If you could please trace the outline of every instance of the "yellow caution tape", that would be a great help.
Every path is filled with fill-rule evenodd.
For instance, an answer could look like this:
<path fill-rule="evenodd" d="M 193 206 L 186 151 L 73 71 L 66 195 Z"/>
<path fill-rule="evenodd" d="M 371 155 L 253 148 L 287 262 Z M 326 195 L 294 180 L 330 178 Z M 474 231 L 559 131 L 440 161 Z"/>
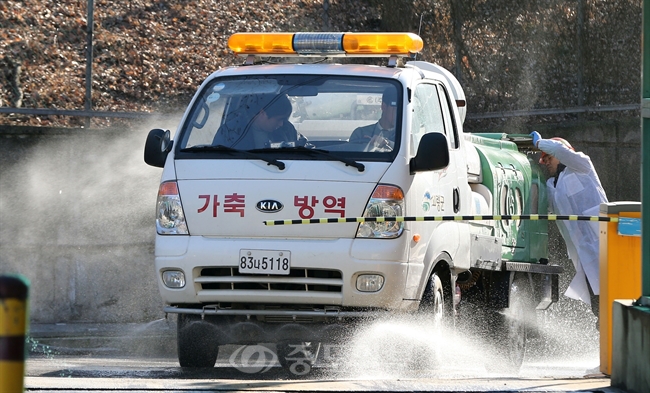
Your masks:
<path fill-rule="evenodd" d="M 616 217 L 586 216 L 576 215 L 546 215 L 532 214 L 530 215 L 478 215 L 456 216 L 405 216 L 383 217 L 362 217 L 328 218 L 298 219 L 278 220 L 265 220 L 264 224 L 268 226 L 283 225 L 314 224 L 341 223 L 383 222 L 433 221 L 474 221 L 497 220 L 530 220 L 569 221 L 587 221 L 610 222 L 618 222 L 620 218 Z"/>

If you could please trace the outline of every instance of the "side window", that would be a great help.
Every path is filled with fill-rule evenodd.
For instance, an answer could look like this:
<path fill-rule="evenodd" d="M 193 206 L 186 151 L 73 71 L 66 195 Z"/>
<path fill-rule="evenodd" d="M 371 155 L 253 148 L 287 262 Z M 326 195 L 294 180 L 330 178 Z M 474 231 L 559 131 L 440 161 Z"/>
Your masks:
<path fill-rule="evenodd" d="M 459 148 L 458 133 L 456 125 L 453 117 L 451 113 L 450 98 L 446 90 L 442 85 L 438 85 L 439 95 L 441 100 L 441 104 L 442 110 L 444 115 L 445 127 L 447 131 L 447 137 L 450 144 L 450 148 L 455 149 Z"/>
<path fill-rule="evenodd" d="M 190 123 L 189 121 L 190 132 L 185 133 L 184 139 L 181 143 L 182 148 L 203 145 L 210 145 L 217 131 L 223 120 L 225 108 L 230 100 L 229 97 L 225 97 L 214 93 L 207 96 L 204 94 L 197 102 L 190 116 Z"/>
<path fill-rule="evenodd" d="M 435 85 L 422 83 L 417 86 L 413 98 L 413 112 L 411 128 L 411 146 L 413 154 L 416 152 L 421 138 L 424 133 L 437 132 L 446 134 L 444 120 L 437 89 Z"/>

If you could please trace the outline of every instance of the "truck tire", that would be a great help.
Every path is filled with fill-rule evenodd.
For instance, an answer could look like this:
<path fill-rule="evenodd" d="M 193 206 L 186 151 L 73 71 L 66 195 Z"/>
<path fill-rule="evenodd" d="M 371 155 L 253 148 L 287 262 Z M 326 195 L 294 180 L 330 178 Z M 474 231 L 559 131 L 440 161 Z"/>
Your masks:
<path fill-rule="evenodd" d="M 318 342 L 303 342 L 279 341 L 276 346 L 278 360 L 282 367 L 294 375 L 299 376 L 306 375 L 310 373 L 319 355 L 321 344 Z"/>
<path fill-rule="evenodd" d="M 496 362 L 492 361 L 486 362 L 486 368 L 490 371 L 504 371 L 510 373 L 517 373 L 522 366 L 525 355 L 528 338 L 533 328 L 536 318 L 533 294 L 526 275 L 519 274 L 514 277 L 509 290 L 509 307 L 493 313 L 491 320 L 492 326 L 490 330 L 491 340 L 496 354 L 498 358 Z"/>
<path fill-rule="evenodd" d="M 445 301 L 442 283 L 436 271 L 430 277 L 426 287 L 419 307 L 420 311 L 427 314 L 433 318 L 435 327 L 440 327 L 446 312 L 445 307 Z"/>
<path fill-rule="evenodd" d="M 216 328 L 211 324 L 202 320 L 199 315 L 179 314 L 177 322 L 177 347 L 179 363 L 181 367 L 214 367 L 218 354 L 218 341 Z"/>

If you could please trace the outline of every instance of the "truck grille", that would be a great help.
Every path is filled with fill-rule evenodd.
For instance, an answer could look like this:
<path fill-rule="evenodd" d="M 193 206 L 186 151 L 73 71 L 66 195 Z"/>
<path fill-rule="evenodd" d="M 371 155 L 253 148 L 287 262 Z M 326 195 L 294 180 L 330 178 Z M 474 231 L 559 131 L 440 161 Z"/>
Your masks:
<path fill-rule="evenodd" d="M 320 292 L 334 292 L 341 293 L 343 283 L 341 271 L 324 269 L 311 269 L 291 268 L 289 275 L 260 275 L 240 274 L 237 267 L 210 267 L 201 269 L 200 276 L 196 278 L 196 282 L 200 284 L 203 290 L 246 290 Z"/>

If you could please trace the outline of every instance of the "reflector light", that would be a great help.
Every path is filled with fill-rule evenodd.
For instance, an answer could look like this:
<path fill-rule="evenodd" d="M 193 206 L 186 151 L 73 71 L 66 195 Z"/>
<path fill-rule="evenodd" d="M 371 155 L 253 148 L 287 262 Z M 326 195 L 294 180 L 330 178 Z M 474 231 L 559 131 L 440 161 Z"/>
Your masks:
<path fill-rule="evenodd" d="M 373 193 L 372 198 L 385 199 L 403 200 L 404 198 L 403 192 L 400 188 L 392 186 L 384 185 L 378 185 Z"/>
<path fill-rule="evenodd" d="M 179 195 L 177 184 L 176 182 L 165 182 L 160 185 L 158 194 L 159 196 L 166 195 Z"/>
<path fill-rule="evenodd" d="M 404 56 L 422 51 L 423 41 L 418 35 L 411 33 L 346 33 L 326 32 L 324 33 L 237 33 L 232 35 L 228 41 L 229 48 L 239 55 L 292 56 L 382 56 L 400 55 Z"/>

